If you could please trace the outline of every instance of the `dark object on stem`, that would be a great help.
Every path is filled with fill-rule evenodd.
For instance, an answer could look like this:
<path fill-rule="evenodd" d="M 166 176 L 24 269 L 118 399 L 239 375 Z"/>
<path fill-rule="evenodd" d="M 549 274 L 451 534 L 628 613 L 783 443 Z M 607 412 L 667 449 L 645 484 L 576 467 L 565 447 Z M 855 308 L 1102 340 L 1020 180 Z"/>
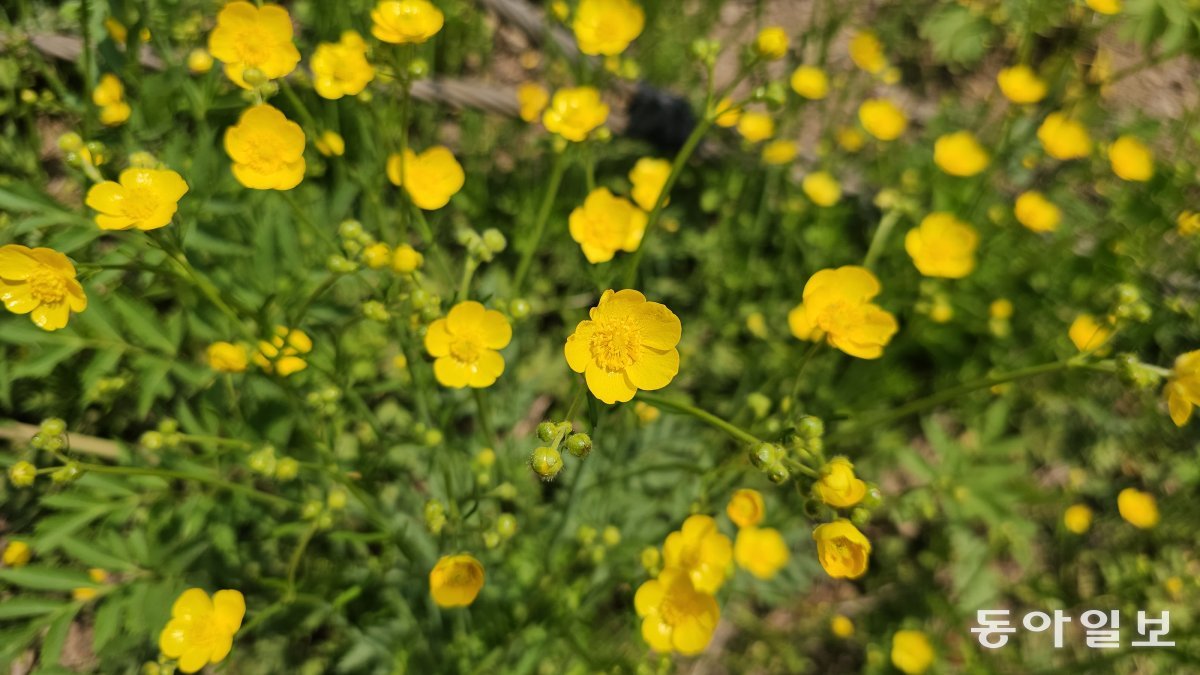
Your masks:
<path fill-rule="evenodd" d="M 689 102 L 683 97 L 640 83 L 627 110 L 627 124 L 623 134 L 629 137 L 650 142 L 661 154 L 672 155 L 678 153 L 697 124 L 697 118 Z"/>

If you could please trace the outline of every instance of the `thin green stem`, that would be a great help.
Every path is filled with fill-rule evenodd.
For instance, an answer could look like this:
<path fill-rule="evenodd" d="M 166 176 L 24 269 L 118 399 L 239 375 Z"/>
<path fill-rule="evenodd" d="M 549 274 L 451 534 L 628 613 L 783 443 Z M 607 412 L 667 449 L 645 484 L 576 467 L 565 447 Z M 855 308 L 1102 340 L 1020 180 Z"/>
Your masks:
<path fill-rule="evenodd" d="M 680 413 L 689 415 L 707 424 L 723 431 L 735 439 L 747 444 L 757 444 L 763 442 L 759 438 L 735 425 L 710 413 L 690 404 L 661 397 L 656 395 L 639 392 L 636 397 L 643 402 Z"/>
<path fill-rule="evenodd" d="M 869 245 L 868 250 L 864 258 L 863 266 L 869 269 L 872 268 L 880 255 L 885 244 L 892 230 L 901 218 L 901 212 L 897 210 L 892 210 L 885 214 L 875 232 Z"/>
<path fill-rule="evenodd" d="M 815 354 L 821 347 L 824 344 L 823 339 L 815 342 L 806 350 L 796 374 L 796 378 L 791 393 L 791 399 L 794 403 L 798 401 L 799 393 L 803 379 L 803 374 L 806 367 Z"/>
<path fill-rule="evenodd" d="M 471 281 L 475 272 L 480 262 L 472 256 L 468 256 L 464 263 L 464 267 L 458 289 L 457 302 L 462 302 L 468 299 L 469 295 Z"/>
<path fill-rule="evenodd" d="M 491 423 L 487 403 L 483 389 L 473 388 L 472 393 L 477 409 L 481 430 L 487 443 L 494 448 L 497 444 L 497 437 Z"/>
<path fill-rule="evenodd" d="M 533 259 L 540 245 L 556 197 L 558 193 L 567 164 L 567 153 L 564 151 L 557 154 L 551 170 L 549 181 L 537 214 L 531 239 L 527 241 L 513 281 L 513 294 L 519 297 L 523 290 L 525 281 Z"/>
<path fill-rule="evenodd" d="M 90 463 L 78 463 L 79 470 L 102 474 L 140 476 L 147 476 L 186 481 L 193 481 L 211 485 L 242 494 L 250 498 L 276 506 L 287 507 L 296 506 L 291 500 L 217 477 L 196 473 L 145 467 L 112 466 Z"/>
<path fill-rule="evenodd" d="M 295 595 L 295 578 L 301 560 L 306 549 L 317 531 L 319 518 L 314 518 L 312 522 L 303 534 L 299 543 L 290 556 L 287 574 L 287 590 L 286 597 L 290 599 Z"/>

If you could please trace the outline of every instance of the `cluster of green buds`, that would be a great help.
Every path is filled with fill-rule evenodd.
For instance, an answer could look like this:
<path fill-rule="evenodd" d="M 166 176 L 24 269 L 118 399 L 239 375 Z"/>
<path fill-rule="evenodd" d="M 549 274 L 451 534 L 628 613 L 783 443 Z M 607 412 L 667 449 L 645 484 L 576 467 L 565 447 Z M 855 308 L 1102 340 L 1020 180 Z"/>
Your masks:
<path fill-rule="evenodd" d="M 178 421 L 168 418 L 161 421 L 154 430 L 145 431 L 139 439 L 139 446 L 143 449 L 150 452 L 156 452 L 166 449 L 177 449 L 183 442 L 183 438 L 178 428 Z"/>
<path fill-rule="evenodd" d="M 251 89 L 244 92 L 243 96 L 250 102 L 261 103 L 278 93 L 279 85 L 268 77 L 265 73 L 256 68 L 245 68 L 242 72 L 242 78 Z"/>
<path fill-rule="evenodd" d="M 1134 353 L 1121 353 L 1116 356 L 1114 360 L 1116 364 L 1116 372 L 1120 380 L 1124 383 L 1139 389 L 1153 389 L 1158 387 L 1165 374 L 1163 369 L 1141 362 Z"/>
<path fill-rule="evenodd" d="M 335 499 L 333 496 L 336 491 L 328 494 L 326 500 L 312 499 L 305 502 L 301 509 L 301 519 L 309 521 L 313 521 L 318 529 L 328 529 L 332 527 L 334 522 L 333 511 L 338 510 L 345 507 L 345 492 L 341 493 L 341 497 Z M 332 503 L 341 503 L 341 508 L 334 508 Z"/>
<path fill-rule="evenodd" d="M 128 380 L 123 376 L 101 377 L 88 394 L 89 399 L 101 403 L 109 403 L 113 401 L 119 393 L 123 391 L 129 384 Z"/>
<path fill-rule="evenodd" d="M 472 458 L 472 467 L 475 477 L 475 482 L 478 487 L 485 488 L 489 486 L 492 480 L 492 470 L 496 461 L 496 454 L 492 448 L 483 448 Z"/>
<path fill-rule="evenodd" d="M 274 445 L 267 444 L 249 455 L 247 461 L 248 466 L 253 472 L 266 477 L 270 477 L 283 482 L 291 481 L 297 477 L 299 470 L 299 463 L 296 459 L 289 457 L 277 458 Z"/>
<path fill-rule="evenodd" d="M 430 499 L 425 504 L 423 510 L 423 515 L 427 529 L 432 534 L 439 535 L 445 526 L 447 521 L 444 504 L 439 499 Z"/>
<path fill-rule="evenodd" d="M 690 50 L 693 57 L 708 68 L 712 68 L 720 54 L 722 46 L 720 40 L 709 38 L 697 38 L 690 44 Z"/>
<path fill-rule="evenodd" d="M 467 249 L 469 256 L 478 262 L 491 262 L 494 256 L 504 251 L 507 246 L 507 239 L 497 228 L 489 228 L 480 233 L 468 227 L 461 227 L 455 233 L 456 241 Z"/>
<path fill-rule="evenodd" d="M 1150 320 L 1152 311 L 1148 303 L 1143 300 L 1137 287 L 1128 283 L 1119 283 L 1114 290 L 1114 302 L 1112 314 L 1119 321 L 1123 320 L 1144 323 Z"/>
<path fill-rule="evenodd" d="M 578 549 L 580 557 L 588 560 L 597 565 L 603 562 L 609 550 L 615 548 L 621 541 L 621 532 L 616 526 L 608 525 L 598 531 L 595 527 L 588 525 L 581 525 L 576 531 L 576 539 L 580 545 Z"/>
<path fill-rule="evenodd" d="M 491 549 L 497 548 L 503 543 L 509 540 L 516 534 L 518 527 L 516 518 L 513 514 L 505 512 L 500 514 L 496 519 L 492 528 L 483 533 L 483 540 L 486 548 Z"/>
<path fill-rule="evenodd" d="M 772 81 L 766 84 L 756 87 L 752 92 L 751 96 L 753 101 L 766 103 L 770 109 L 778 109 L 783 107 L 787 100 L 787 89 L 782 81 Z"/>
<path fill-rule="evenodd" d="M 591 453 L 592 443 L 590 436 L 585 433 L 573 433 L 573 424 L 568 421 L 556 422 L 544 421 L 537 426 L 537 437 L 546 445 L 538 447 L 532 452 L 529 462 L 534 472 L 545 481 L 553 480 L 561 471 L 563 467 L 562 449 L 582 461 Z"/>
<path fill-rule="evenodd" d="M 54 453 L 63 452 L 68 446 L 69 442 L 66 432 L 66 424 L 61 418 L 49 418 L 41 422 L 38 432 L 30 439 L 30 446 L 34 449 Z"/>
<path fill-rule="evenodd" d="M 338 409 L 343 393 L 341 389 L 335 386 L 329 385 L 317 391 L 313 391 L 306 394 L 305 401 L 308 407 L 320 416 L 328 418 L 334 415 Z"/>
<path fill-rule="evenodd" d="M 440 429 L 429 427 L 423 423 L 419 422 L 413 425 L 413 432 L 416 440 L 429 447 L 436 447 L 442 444 L 444 440 L 444 434 Z"/>

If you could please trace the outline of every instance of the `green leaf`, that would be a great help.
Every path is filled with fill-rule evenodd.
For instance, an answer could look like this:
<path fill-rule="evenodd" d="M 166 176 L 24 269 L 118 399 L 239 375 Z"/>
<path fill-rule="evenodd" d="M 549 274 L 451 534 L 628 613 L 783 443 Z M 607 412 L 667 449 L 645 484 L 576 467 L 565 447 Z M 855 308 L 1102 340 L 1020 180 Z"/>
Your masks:
<path fill-rule="evenodd" d="M 77 342 L 59 344 L 40 350 L 36 356 L 22 360 L 12 370 L 11 376 L 13 380 L 25 378 L 43 378 L 49 375 L 57 365 L 68 359 L 82 349 L 82 344 Z"/>
<path fill-rule="evenodd" d="M 936 59 L 942 63 L 968 65 L 975 63 L 986 53 L 992 34 L 992 26 L 984 18 L 975 16 L 969 9 L 957 6 L 953 6 L 930 16 L 920 27 L 920 35 L 930 42 Z"/>
<path fill-rule="evenodd" d="M 130 570 L 136 568 L 132 563 L 111 553 L 104 551 L 92 544 L 73 537 L 62 540 L 61 548 L 65 553 L 84 565 L 91 567 L 96 567 L 108 570 Z"/>
<path fill-rule="evenodd" d="M 163 327 L 163 321 L 149 305 L 120 295 L 113 295 L 109 297 L 114 308 L 121 317 L 130 333 L 143 343 L 167 354 L 175 354 L 175 349 L 173 344 Z"/>
<path fill-rule="evenodd" d="M 22 568 L 8 569 L 0 569 L 0 582 L 32 590 L 53 591 L 68 591 L 80 587 L 95 587 L 96 585 L 87 575 L 80 571 L 38 566 L 27 566 Z"/>
<path fill-rule="evenodd" d="M 125 596 L 110 595 L 102 600 L 95 614 L 93 622 L 93 650 L 98 653 L 117 633 L 121 626 L 121 614 L 125 608 L 126 600 Z"/>
<path fill-rule="evenodd" d="M 43 668 L 47 665 L 59 665 L 63 647 L 71 625 L 83 605 L 79 603 L 74 604 L 51 624 L 43 639 L 40 661 Z"/>
<path fill-rule="evenodd" d="M 66 604 L 64 601 L 33 597 L 14 597 L 0 603 L 0 620 L 20 618 L 43 615 L 62 608 Z"/>

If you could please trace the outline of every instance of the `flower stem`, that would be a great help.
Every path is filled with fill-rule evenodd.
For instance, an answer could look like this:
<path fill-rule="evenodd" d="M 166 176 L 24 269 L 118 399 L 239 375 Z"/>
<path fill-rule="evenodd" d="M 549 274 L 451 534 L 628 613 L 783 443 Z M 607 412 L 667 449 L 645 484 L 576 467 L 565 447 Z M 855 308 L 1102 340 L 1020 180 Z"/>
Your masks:
<path fill-rule="evenodd" d="M 289 561 L 287 576 L 287 592 L 285 597 L 290 598 L 294 597 L 295 591 L 295 578 L 299 565 L 304 553 L 315 534 L 318 528 L 318 519 L 314 518 L 312 522 L 303 534 L 297 546 L 293 551 Z"/>
<path fill-rule="evenodd" d="M 566 159 L 567 153 L 564 151 L 557 154 L 552 168 L 550 178 L 536 217 L 532 239 L 526 243 L 513 283 L 513 296 L 520 296 L 533 258 L 539 247 L 556 197 L 558 193 L 567 163 Z"/>
<path fill-rule="evenodd" d="M 244 485 L 213 476 L 199 473 L 144 467 L 111 466 L 91 463 L 78 463 L 81 471 L 103 474 L 138 476 L 147 476 L 204 483 L 242 494 L 253 499 L 277 506 L 288 507 L 296 506 L 291 500 Z"/>
<path fill-rule="evenodd" d="M 873 236 L 864 259 L 863 266 L 869 269 L 873 267 L 879 256 L 882 252 L 883 247 L 891 232 L 901 217 L 901 212 L 898 210 L 893 210 L 885 214 L 880 223 Z"/>
<path fill-rule="evenodd" d="M 481 430 L 487 442 L 494 448 L 497 444 L 497 438 L 494 432 L 490 419 L 487 403 L 483 389 L 473 388 L 472 393 L 477 408 Z"/>
<path fill-rule="evenodd" d="M 639 392 L 637 398 L 646 403 L 691 416 L 707 424 L 723 431 L 735 439 L 747 444 L 757 444 L 763 442 L 759 438 L 735 425 L 695 406 L 686 403 L 665 398 L 656 395 Z"/>

